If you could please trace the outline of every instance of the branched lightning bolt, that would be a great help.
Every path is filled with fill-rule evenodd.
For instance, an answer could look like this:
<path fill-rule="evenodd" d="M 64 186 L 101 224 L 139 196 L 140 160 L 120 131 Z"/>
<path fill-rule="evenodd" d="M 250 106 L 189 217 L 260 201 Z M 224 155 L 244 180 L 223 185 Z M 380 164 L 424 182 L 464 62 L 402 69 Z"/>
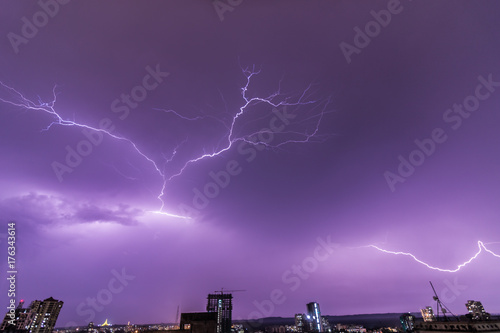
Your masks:
<path fill-rule="evenodd" d="M 0 85 L 8 92 L 12 99 L 7 99 L 3 97 L 0 97 L 0 101 L 25 110 L 47 113 L 55 118 L 43 131 L 49 130 L 53 125 L 70 126 L 86 129 L 102 133 L 112 138 L 126 142 L 131 145 L 138 154 L 151 163 L 158 174 L 164 179 L 164 175 L 154 160 L 153 160 L 143 153 L 141 151 L 134 142 L 124 137 L 119 136 L 103 129 L 94 127 L 76 122 L 77 121 L 66 120 L 60 115 L 59 115 L 55 109 L 55 105 L 57 100 L 56 85 L 52 91 L 53 98 L 51 102 L 42 102 L 39 97 L 39 103 L 33 102 L 18 91 L 0 81 Z M 179 218 L 188 218 L 186 217 L 161 211 L 162 214 Z M 163 201 L 162 203 L 162 210 L 163 208 Z"/>
<path fill-rule="evenodd" d="M 128 139 L 114 134 L 103 129 L 90 126 L 73 121 L 64 119 L 56 112 L 55 108 L 56 98 L 57 100 L 56 86 L 52 89 L 53 96 L 53 100 L 48 103 L 41 101 L 37 104 L 27 98 L 13 88 L 6 85 L 1 81 L 0 84 L 9 91 L 13 96 L 18 98 L 18 101 L 7 100 L 1 97 L 0 96 L 0 101 L 18 107 L 22 109 L 35 111 L 48 113 L 56 118 L 56 120 L 50 123 L 43 131 L 47 131 L 54 125 L 69 126 L 73 126 L 103 133 L 115 139 L 125 141 L 131 145 L 136 151 L 140 155 L 153 165 L 157 172 L 162 176 L 162 173 L 155 162 L 150 158 L 140 151 L 135 143 Z"/>
<path fill-rule="evenodd" d="M 181 175 L 189 165 L 208 158 L 219 156 L 223 153 L 231 149 L 234 144 L 238 142 L 243 141 L 253 145 L 260 144 L 268 145 L 262 142 L 258 142 L 248 139 L 250 137 L 260 133 L 265 133 L 269 131 L 263 130 L 252 133 L 245 136 L 237 136 L 234 134 L 235 130 L 235 126 L 239 118 L 249 111 L 250 113 L 250 108 L 255 105 L 260 103 L 264 103 L 275 109 L 282 106 L 296 106 L 312 104 L 318 104 L 318 100 L 311 100 L 308 98 L 312 85 L 310 85 L 304 90 L 300 96 L 293 101 L 291 96 L 283 97 L 281 91 L 281 80 L 277 91 L 266 97 L 248 97 L 247 93 L 253 76 L 257 75 L 261 72 L 254 67 L 251 68 L 241 69 L 246 79 L 245 85 L 241 89 L 241 95 L 243 99 L 243 104 L 237 113 L 232 117 L 225 140 L 226 142 L 225 146 L 211 153 L 204 153 L 185 162 L 179 171 L 170 176 L 167 180 L 167 182 Z M 316 118 L 315 129 L 311 133 L 293 132 L 287 132 L 304 136 L 304 140 L 286 140 L 271 147 L 277 147 L 291 143 L 302 143 L 309 142 L 317 135 L 323 116 L 327 113 L 326 108 L 330 102 L 330 98 L 322 102 L 323 107 L 319 113 L 309 118 Z M 182 119 L 191 120 L 196 120 L 200 118 L 193 118 L 183 117 L 179 115 Z M 172 110 L 163 110 L 170 112 Z M 274 100 L 279 99 L 279 101 Z"/>
<path fill-rule="evenodd" d="M 167 110 L 167 109 L 154 108 L 154 110 L 162 111 L 166 113 L 171 113 L 180 118 L 186 120 L 191 121 L 200 120 L 205 118 L 205 116 L 200 116 L 190 117 L 184 116 L 180 114 L 174 110 L 170 109 Z"/>
<path fill-rule="evenodd" d="M 478 241 L 478 251 L 468 260 L 459 265 L 454 269 L 445 269 L 433 266 L 419 259 L 414 255 L 410 253 L 403 252 L 397 251 L 391 251 L 383 249 L 375 245 L 369 245 L 364 247 L 369 247 L 374 248 L 382 252 L 395 255 L 402 255 L 411 257 L 414 260 L 430 269 L 435 270 L 442 272 L 446 272 L 453 273 L 457 272 L 464 267 L 476 259 L 480 254 L 483 250 L 487 252 L 496 257 L 500 258 L 500 255 L 499 255 L 488 249 L 482 241 Z"/>
<path fill-rule="evenodd" d="M 101 128 L 94 127 L 80 123 L 75 120 L 66 120 L 56 111 L 55 106 L 57 100 L 56 85 L 52 91 L 53 99 L 49 102 L 43 102 L 40 98 L 37 104 L 18 91 L 0 81 L 1 86 L 9 97 L 0 97 L 0 101 L 14 106 L 24 110 L 46 113 L 55 119 L 42 131 L 46 131 L 55 125 L 76 127 L 102 133 L 114 139 L 126 142 L 143 158 L 151 164 L 163 181 L 160 192 L 157 197 L 161 203 L 160 209 L 152 212 L 179 218 L 190 218 L 163 211 L 165 204 L 163 198 L 168 182 L 182 174 L 188 166 L 205 159 L 218 156 L 231 149 L 236 142 L 243 141 L 253 145 L 263 144 L 268 147 L 276 148 L 291 143 L 303 143 L 322 140 L 325 136 L 318 135 L 320 125 L 325 114 L 329 113 L 326 109 L 330 102 L 330 98 L 320 102 L 310 98 L 312 85 L 308 86 L 298 97 L 285 96 L 281 92 L 281 79 L 277 91 L 266 97 L 248 97 L 248 91 L 252 78 L 260 73 L 254 66 L 250 69 L 241 69 L 246 79 L 245 84 L 241 89 L 242 105 L 236 114 L 230 118 L 229 123 L 210 115 L 205 115 L 190 117 L 185 116 L 171 109 L 155 109 L 175 116 L 186 121 L 198 121 L 208 118 L 213 119 L 223 124 L 227 131 L 221 140 L 225 143 L 223 147 L 210 153 L 206 152 L 183 163 L 181 168 L 173 172 L 168 177 L 165 173 L 166 166 L 176 157 L 178 151 L 187 139 L 177 145 L 170 156 L 163 154 L 164 162 L 161 167 L 151 158 L 142 152 L 134 142 L 127 138 L 115 134 Z M 235 127 L 240 117 L 251 111 L 251 107 L 264 102 L 272 109 L 289 106 L 311 105 L 309 112 L 314 111 L 313 115 L 301 120 L 299 123 L 313 120 L 314 129 L 309 132 L 286 131 L 280 134 L 287 134 L 300 135 L 303 139 L 297 140 L 286 140 L 273 145 L 250 139 L 254 135 L 269 133 L 269 130 L 261 130 L 239 137 L 235 133 Z M 226 103 L 221 93 L 222 98 L 227 109 Z M 260 120 L 257 118 L 252 121 Z"/>

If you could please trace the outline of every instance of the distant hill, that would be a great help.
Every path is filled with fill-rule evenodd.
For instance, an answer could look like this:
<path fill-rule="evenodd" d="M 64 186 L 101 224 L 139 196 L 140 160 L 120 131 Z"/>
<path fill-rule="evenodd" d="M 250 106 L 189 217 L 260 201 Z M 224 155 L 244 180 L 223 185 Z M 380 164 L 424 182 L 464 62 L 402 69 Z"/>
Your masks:
<path fill-rule="evenodd" d="M 355 315 L 333 316 L 324 315 L 332 325 L 339 324 L 349 324 L 362 325 L 367 328 L 370 329 L 385 327 L 398 327 L 401 325 L 399 319 L 402 313 L 387 313 L 383 314 L 361 314 Z M 276 325 L 295 325 L 295 318 L 273 317 L 267 317 L 260 320 L 238 321 L 232 321 L 236 323 L 244 324 L 250 331 L 263 329 L 264 327 Z M 413 313 L 415 316 L 420 317 L 420 313 Z"/>
<path fill-rule="evenodd" d="M 338 324 L 358 324 L 370 329 L 385 327 L 400 327 L 400 317 L 402 313 L 386 313 L 384 314 L 360 314 L 356 315 L 334 316 L 326 316 L 331 325 Z M 420 313 L 413 313 L 413 315 L 419 317 Z"/>

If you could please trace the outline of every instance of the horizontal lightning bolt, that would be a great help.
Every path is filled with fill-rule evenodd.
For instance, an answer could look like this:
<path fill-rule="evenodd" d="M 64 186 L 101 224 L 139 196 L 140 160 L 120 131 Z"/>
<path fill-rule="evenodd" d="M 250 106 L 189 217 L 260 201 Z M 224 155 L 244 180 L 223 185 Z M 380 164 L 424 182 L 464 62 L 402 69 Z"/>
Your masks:
<path fill-rule="evenodd" d="M 463 263 L 458 265 L 456 269 L 445 269 L 433 266 L 419 259 L 414 255 L 410 253 L 403 252 L 397 251 L 391 251 L 383 249 L 375 245 L 369 245 L 364 247 L 369 247 L 377 249 L 379 251 L 390 254 L 397 255 L 409 256 L 410 257 L 417 262 L 425 266 L 430 269 L 435 270 L 442 272 L 446 272 L 453 273 L 457 272 L 464 267 L 476 259 L 483 250 L 491 254 L 496 257 L 500 258 L 500 255 L 499 255 L 488 249 L 482 241 L 478 241 L 478 251 L 468 260 Z"/>
<path fill-rule="evenodd" d="M 487 252 L 496 257 L 500 258 L 500 255 L 499 255 L 488 249 L 486 247 L 484 243 L 481 243 L 483 249 Z M 498 242 L 489 242 L 491 243 L 486 243 L 487 245 L 492 244 L 498 244 Z"/>

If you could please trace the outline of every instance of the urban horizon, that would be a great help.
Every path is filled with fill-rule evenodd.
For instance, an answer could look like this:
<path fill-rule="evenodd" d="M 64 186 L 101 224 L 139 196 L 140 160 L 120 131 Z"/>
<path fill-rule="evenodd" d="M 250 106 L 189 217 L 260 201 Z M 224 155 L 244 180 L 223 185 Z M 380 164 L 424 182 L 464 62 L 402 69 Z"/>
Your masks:
<path fill-rule="evenodd" d="M 100 320 L 94 321 L 94 320 L 84 323 L 69 322 L 64 326 L 55 325 L 55 329 L 63 330 L 73 327 L 85 327 L 92 323 L 96 326 L 117 326 L 138 325 L 142 326 L 151 325 L 168 325 L 170 330 L 179 329 L 179 322 L 182 320 L 180 315 L 186 313 L 178 311 L 182 310 L 178 307 L 175 321 L 166 321 L 148 322 L 134 321 L 132 317 L 126 323 L 114 322 L 112 317 L 108 317 L 105 313 L 101 314 L 103 324 L 99 324 Z M 230 322 L 235 323 L 256 322 L 262 325 L 264 319 L 270 319 L 274 318 L 285 319 L 293 319 L 297 320 L 297 311 L 292 315 L 279 316 L 273 315 L 275 303 L 264 303 L 256 305 L 257 312 L 253 312 L 254 317 L 248 318 L 232 317 L 231 313 L 233 308 L 230 302 L 228 308 L 232 308 L 229 314 Z M 438 305 L 435 305 L 436 309 L 434 313 L 434 306 L 429 305 L 413 311 L 399 311 L 388 313 L 362 313 L 340 314 L 327 314 L 322 309 L 321 314 L 322 317 L 358 317 L 378 315 L 400 315 L 412 313 L 418 318 L 425 319 L 424 309 L 429 309 L 431 318 L 436 314 L 443 316 Z M 229 296 L 230 299 L 233 299 L 232 292 L 226 293 L 221 290 L 219 294 L 208 294 L 207 299 L 220 295 Z M 218 305 L 214 302 L 211 307 L 207 305 L 208 312 L 217 312 Z M 203 306 L 197 311 L 186 312 L 188 314 L 202 313 Z M 19 310 L 25 302 L 23 298 L 16 306 Z M 460 313 L 454 314 L 450 311 L 447 316 L 463 315 Z M 8 317 L 9 313 L 8 311 L 4 320 L 12 320 L 12 318 Z M 440 297 L 436 294 L 432 301 L 435 302 Z M 62 302 L 49 297 L 47 300 L 53 300 L 61 303 L 63 309 Z M 312 301 L 307 304 L 316 304 L 319 308 L 319 303 Z M 500 316 L 500 313 L 492 313 L 492 316 Z M 255 317 L 259 312 L 264 317 Z M 41 302 L 35 299 L 30 306 L 34 303 Z M 468 303 L 474 302 L 470 300 L 464 305 L 468 307 Z M 94 311 L 99 311 L 99 308 L 94 307 Z M 311 313 L 313 310 L 308 309 L 307 313 Z M 357 324 L 354 320 L 351 324 L 355 325 Z M 58 310 L 56 317 L 60 314 Z M 264 306 L 268 306 L 267 310 Z"/>

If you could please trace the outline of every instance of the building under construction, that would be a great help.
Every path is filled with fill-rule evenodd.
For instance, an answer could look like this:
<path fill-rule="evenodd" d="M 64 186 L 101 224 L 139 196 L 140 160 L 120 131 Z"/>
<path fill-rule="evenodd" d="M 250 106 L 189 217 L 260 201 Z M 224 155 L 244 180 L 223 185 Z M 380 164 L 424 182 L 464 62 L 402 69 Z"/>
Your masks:
<path fill-rule="evenodd" d="M 217 313 L 217 333 L 231 333 L 232 319 L 232 294 L 222 292 L 214 294 L 208 294 L 207 301 L 207 312 L 213 312 Z"/>

